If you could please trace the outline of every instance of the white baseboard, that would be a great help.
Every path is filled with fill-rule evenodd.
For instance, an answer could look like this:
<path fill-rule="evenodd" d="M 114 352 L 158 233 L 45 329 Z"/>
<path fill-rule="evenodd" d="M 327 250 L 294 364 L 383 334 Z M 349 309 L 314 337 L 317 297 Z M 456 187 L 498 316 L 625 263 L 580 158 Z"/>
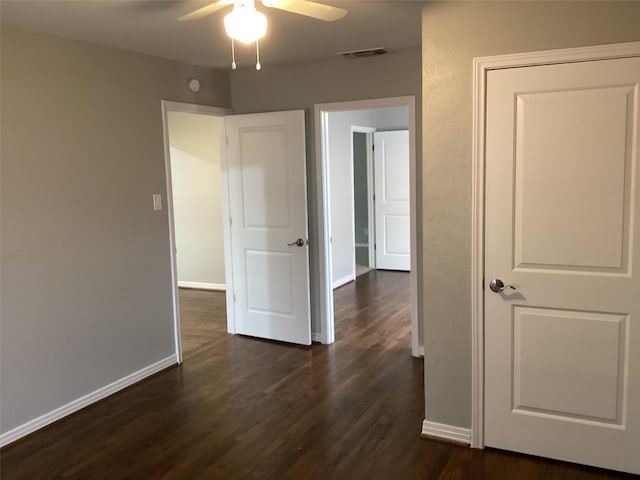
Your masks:
<path fill-rule="evenodd" d="M 0 435 L 0 447 L 3 447 L 35 431 L 67 416 L 104 398 L 138 382 L 160 371 L 177 363 L 176 355 L 174 354 L 103 387 L 83 396 L 30 421 L 12 429 Z"/>
<path fill-rule="evenodd" d="M 369 246 L 369 244 L 367 243 L 355 243 L 355 247 L 364 247 L 368 248 Z"/>
<path fill-rule="evenodd" d="M 463 443 L 470 444 L 471 438 L 470 429 L 432 422 L 424 420 L 422 426 L 422 434 Z"/>
<path fill-rule="evenodd" d="M 198 289 L 209 290 L 222 291 L 226 291 L 226 284 L 207 283 L 201 282 L 196 282 L 178 281 L 178 287 L 183 288 Z"/>
<path fill-rule="evenodd" d="M 332 285 L 334 289 L 338 288 L 350 282 L 355 280 L 355 276 L 352 274 L 345 276 L 335 281 L 334 281 Z"/>
<path fill-rule="evenodd" d="M 419 345 L 418 348 L 418 352 L 419 356 L 424 357 L 425 353 L 425 349 L 423 345 Z"/>
<path fill-rule="evenodd" d="M 322 343 L 322 341 L 321 334 L 319 333 L 312 332 L 311 335 L 311 340 L 315 342 L 319 342 Z"/>

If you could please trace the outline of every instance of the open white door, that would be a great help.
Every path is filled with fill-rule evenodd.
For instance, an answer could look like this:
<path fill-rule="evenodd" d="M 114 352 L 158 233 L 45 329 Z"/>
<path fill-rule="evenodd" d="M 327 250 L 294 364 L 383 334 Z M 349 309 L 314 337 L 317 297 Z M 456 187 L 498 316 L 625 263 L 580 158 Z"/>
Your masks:
<path fill-rule="evenodd" d="M 485 441 L 489 446 L 640 474 L 640 164 L 640 127 L 639 123 L 640 57 L 488 71 L 487 83 L 485 271 Z M 501 280 L 508 287 L 501 289 L 500 283 L 489 286 L 492 279 Z"/>
<path fill-rule="evenodd" d="M 376 269 L 400 270 L 409 271 L 411 262 L 410 253 L 410 168 L 409 131 L 374 132 L 375 217 L 376 245 Z"/>
<path fill-rule="evenodd" d="M 309 289 L 307 214 L 304 120 L 304 111 L 283 112 L 240 115 L 226 117 L 233 268 L 236 332 L 240 334 L 307 345 L 311 345 Z"/>

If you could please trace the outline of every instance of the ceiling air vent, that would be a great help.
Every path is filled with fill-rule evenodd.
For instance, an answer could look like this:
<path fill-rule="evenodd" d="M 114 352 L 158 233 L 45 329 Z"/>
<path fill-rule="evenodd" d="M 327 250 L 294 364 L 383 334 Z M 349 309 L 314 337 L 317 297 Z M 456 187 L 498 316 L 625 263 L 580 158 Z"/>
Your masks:
<path fill-rule="evenodd" d="M 374 48 L 361 50 L 341 52 L 336 53 L 346 58 L 356 58 L 369 57 L 381 55 L 389 53 L 387 49 L 383 47 Z"/>

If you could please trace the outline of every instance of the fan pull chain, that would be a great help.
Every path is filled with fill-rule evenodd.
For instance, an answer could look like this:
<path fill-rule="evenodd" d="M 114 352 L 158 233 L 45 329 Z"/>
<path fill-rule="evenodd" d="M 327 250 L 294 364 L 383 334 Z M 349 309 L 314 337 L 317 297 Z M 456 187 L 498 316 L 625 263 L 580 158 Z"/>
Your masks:
<path fill-rule="evenodd" d="M 236 62 L 235 59 L 235 50 L 234 39 L 232 38 L 231 37 L 232 55 L 232 70 L 236 70 L 237 68 Z"/>
<path fill-rule="evenodd" d="M 259 52 L 259 42 L 260 41 L 256 40 L 256 58 L 257 56 L 256 70 L 261 70 L 261 66 Z"/>

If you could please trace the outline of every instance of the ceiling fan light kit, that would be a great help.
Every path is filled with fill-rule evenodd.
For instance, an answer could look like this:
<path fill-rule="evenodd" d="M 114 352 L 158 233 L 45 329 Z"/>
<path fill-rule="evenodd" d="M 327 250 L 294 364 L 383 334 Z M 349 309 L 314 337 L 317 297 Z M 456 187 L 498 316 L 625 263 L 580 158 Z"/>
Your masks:
<path fill-rule="evenodd" d="M 191 20 L 201 18 L 229 5 L 234 5 L 233 10 L 224 17 L 225 30 L 232 40 L 232 69 L 236 70 L 235 53 L 235 39 L 247 45 L 256 41 L 256 69 L 260 71 L 261 67 L 259 56 L 259 39 L 263 38 L 267 29 L 267 20 L 264 14 L 255 9 L 255 0 L 217 0 L 212 3 L 179 18 L 179 20 Z M 313 18 L 330 22 L 343 18 L 348 12 L 344 9 L 323 4 L 308 0 L 261 0 L 263 6 L 303 15 Z"/>
<path fill-rule="evenodd" d="M 225 16 L 224 23 L 227 34 L 232 38 L 246 44 L 252 43 L 263 37 L 266 33 L 267 27 L 267 20 L 264 14 L 256 10 L 253 1 L 244 1 L 235 5 L 232 11 Z"/>
<path fill-rule="evenodd" d="M 232 70 L 236 70 L 237 66 L 235 60 L 235 39 L 245 44 L 256 42 L 256 70 L 260 70 L 261 66 L 259 58 L 259 45 L 258 40 L 266 35 L 267 25 L 267 20 L 264 14 L 256 10 L 254 0 L 239 0 L 234 6 L 233 10 L 225 16 L 224 21 L 225 29 L 232 41 Z"/>

